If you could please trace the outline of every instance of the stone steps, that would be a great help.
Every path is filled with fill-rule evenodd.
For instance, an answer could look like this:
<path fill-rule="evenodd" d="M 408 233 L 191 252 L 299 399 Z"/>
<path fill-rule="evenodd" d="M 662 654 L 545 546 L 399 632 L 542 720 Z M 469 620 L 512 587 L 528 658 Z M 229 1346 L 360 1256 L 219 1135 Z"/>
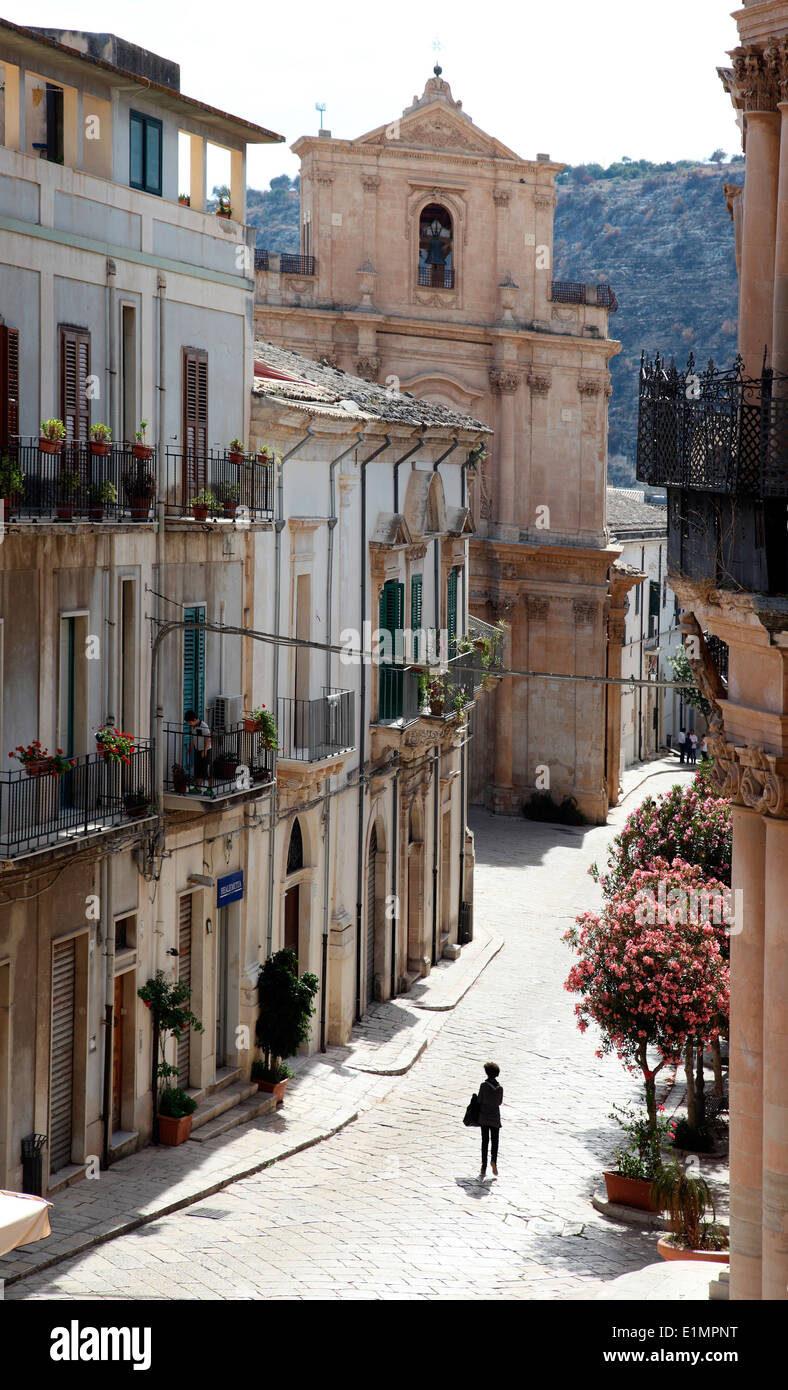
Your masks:
<path fill-rule="evenodd" d="M 226 1112 L 235 1108 L 252 1096 L 259 1094 L 255 1083 L 249 1082 L 233 1081 L 218 1091 L 207 1094 L 202 1093 L 202 1099 L 198 1099 L 198 1106 L 192 1117 L 192 1132 L 217 1119 Z"/>
<path fill-rule="evenodd" d="M 260 1092 L 253 1086 L 254 1094 L 248 1096 L 231 1107 L 201 1122 L 196 1132 L 192 1131 L 191 1140 L 201 1143 L 206 1142 L 223 1134 L 229 1130 L 248 1121 L 276 1111 L 276 1097 L 270 1094 Z M 197 1116 L 195 1111 L 192 1124 Z"/>

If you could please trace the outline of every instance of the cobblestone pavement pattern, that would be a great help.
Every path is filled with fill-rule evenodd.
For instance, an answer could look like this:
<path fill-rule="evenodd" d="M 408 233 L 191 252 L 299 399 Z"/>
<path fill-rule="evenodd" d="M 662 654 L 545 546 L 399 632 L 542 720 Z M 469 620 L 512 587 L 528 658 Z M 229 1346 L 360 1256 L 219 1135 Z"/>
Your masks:
<path fill-rule="evenodd" d="M 561 937 L 577 912 L 600 900 L 587 871 L 638 800 L 649 792 L 665 791 L 678 774 L 652 777 L 613 816 L 607 828 L 564 829 L 473 813 L 477 850 L 475 914 L 502 935 L 506 942 L 407 1075 L 386 1078 L 383 1094 L 371 1097 L 357 1120 L 330 1139 L 196 1203 L 8 1288 L 6 1299 L 56 1298 L 143 1299 L 588 1299 L 614 1277 L 657 1260 L 656 1234 L 615 1225 L 594 1211 L 590 1203 L 615 1138 L 610 1104 L 639 1096 L 638 1088 L 614 1057 L 596 1058 L 594 1039 L 575 1028 L 572 997 L 562 989 L 572 958 Z M 490 1056 L 500 1063 L 505 1094 L 498 1178 L 479 1183 L 479 1132 L 462 1127 L 463 1110 Z"/>

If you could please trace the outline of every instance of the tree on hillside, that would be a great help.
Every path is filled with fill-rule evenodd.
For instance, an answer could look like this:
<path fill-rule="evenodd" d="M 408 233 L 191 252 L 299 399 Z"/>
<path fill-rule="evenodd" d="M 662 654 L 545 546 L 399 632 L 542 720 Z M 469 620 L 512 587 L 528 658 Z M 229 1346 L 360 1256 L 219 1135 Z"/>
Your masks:
<path fill-rule="evenodd" d="M 722 148 L 718 148 L 710 155 L 710 161 L 719 167 L 726 157 L 726 153 Z"/>

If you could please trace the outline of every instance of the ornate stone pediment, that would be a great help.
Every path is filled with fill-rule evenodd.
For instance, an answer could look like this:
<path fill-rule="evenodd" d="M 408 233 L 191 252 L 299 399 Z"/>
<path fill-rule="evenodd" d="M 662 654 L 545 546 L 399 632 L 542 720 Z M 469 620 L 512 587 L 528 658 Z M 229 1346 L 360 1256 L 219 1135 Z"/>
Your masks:
<path fill-rule="evenodd" d="M 728 743 L 723 732 L 708 732 L 706 738 L 713 761 L 711 777 L 716 784 L 719 795 L 737 804 L 749 807 L 760 814 L 783 819 L 788 818 L 788 759 L 766 753 L 762 746 L 738 746 Z"/>

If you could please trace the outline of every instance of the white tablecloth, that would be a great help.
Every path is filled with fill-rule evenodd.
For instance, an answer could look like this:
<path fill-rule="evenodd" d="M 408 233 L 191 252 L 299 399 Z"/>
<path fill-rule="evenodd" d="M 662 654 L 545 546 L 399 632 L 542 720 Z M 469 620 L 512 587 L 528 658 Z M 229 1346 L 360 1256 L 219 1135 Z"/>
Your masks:
<path fill-rule="evenodd" d="M 20 1246 L 37 1241 L 50 1235 L 49 1209 L 53 1205 L 40 1197 L 0 1190 L 0 1256 Z"/>

